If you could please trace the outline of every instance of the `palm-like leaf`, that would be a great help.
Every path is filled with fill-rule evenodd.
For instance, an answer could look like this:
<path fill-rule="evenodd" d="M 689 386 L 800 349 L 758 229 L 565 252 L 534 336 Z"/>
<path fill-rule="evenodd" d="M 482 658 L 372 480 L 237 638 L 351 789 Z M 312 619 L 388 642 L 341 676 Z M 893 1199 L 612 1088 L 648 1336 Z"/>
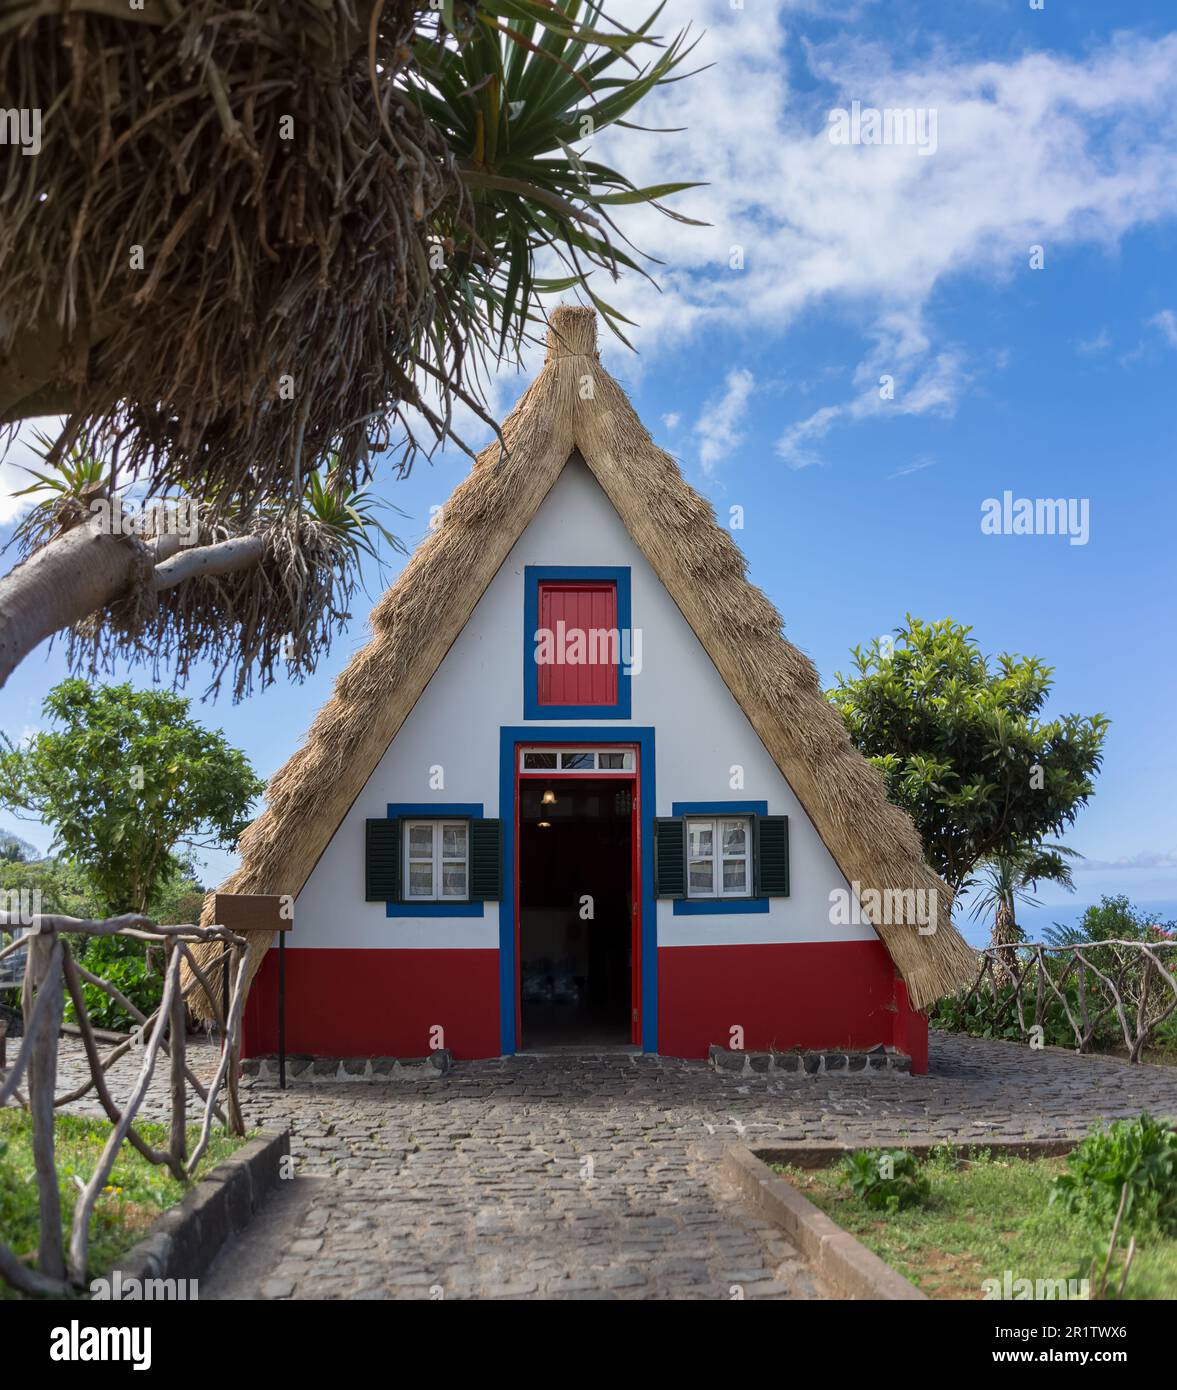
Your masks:
<path fill-rule="evenodd" d="M 442 12 L 446 29 L 419 37 L 410 81 L 412 96 L 452 149 L 466 152 L 458 165 L 471 203 L 436 228 L 447 253 L 447 271 L 467 286 L 467 297 L 442 296 L 447 313 L 431 330 L 436 343 L 451 337 L 455 327 L 494 353 L 517 350 L 533 319 L 536 294 L 581 285 L 612 331 L 624 340 L 622 315 L 586 283 L 596 269 L 615 277 L 620 267 L 646 274 L 634 256 L 617 244 L 622 238 L 607 209 L 646 202 L 678 220 L 691 221 L 663 206 L 659 200 L 694 185 L 674 182 L 640 189 L 621 173 L 588 158 L 577 147 L 608 126 L 619 122 L 653 88 L 669 80 L 693 46 L 684 30 L 652 61 L 639 68 L 630 53 L 640 45 L 656 44 L 651 32 L 661 8 L 630 32 L 608 20 L 597 5 L 565 0 L 557 8 L 538 0 L 503 0 L 477 6 L 474 22 L 463 28 L 453 6 Z M 568 270 L 568 276 L 538 276 L 535 261 L 545 252 L 554 253 Z M 633 69 L 626 76 L 606 76 L 622 63 Z"/>

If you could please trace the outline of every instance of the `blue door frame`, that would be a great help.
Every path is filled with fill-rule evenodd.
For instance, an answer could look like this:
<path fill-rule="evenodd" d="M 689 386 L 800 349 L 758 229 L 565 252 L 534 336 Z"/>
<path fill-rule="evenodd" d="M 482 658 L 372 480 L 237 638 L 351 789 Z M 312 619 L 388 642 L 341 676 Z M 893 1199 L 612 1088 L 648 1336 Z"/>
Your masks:
<path fill-rule="evenodd" d="M 504 1056 L 516 1053 L 516 985 L 518 970 L 516 955 L 516 829 L 517 825 L 516 782 L 517 745 L 551 742 L 584 745 L 630 743 L 639 746 L 638 782 L 640 807 L 639 832 L 641 876 L 641 1015 L 643 1052 L 657 1052 L 657 924 L 653 866 L 653 826 L 655 815 L 655 729 L 622 725 L 609 728 L 534 724 L 500 728 L 500 786 L 499 813 L 502 825 L 502 895 L 499 906 L 500 994 L 501 1046 Z"/>

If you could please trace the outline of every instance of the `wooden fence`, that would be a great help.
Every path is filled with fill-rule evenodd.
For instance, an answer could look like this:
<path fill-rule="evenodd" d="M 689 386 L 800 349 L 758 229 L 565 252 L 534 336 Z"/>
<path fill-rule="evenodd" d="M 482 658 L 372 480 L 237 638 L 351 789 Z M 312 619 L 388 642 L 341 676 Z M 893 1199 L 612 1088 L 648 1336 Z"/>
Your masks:
<path fill-rule="evenodd" d="M 236 1136 L 245 1133 L 237 1091 L 246 939 L 220 926 L 159 926 L 135 913 L 101 922 L 46 915 L 0 950 L 0 963 L 20 951 L 27 951 L 22 990 L 24 1034 L 12 1063 L 0 1071 L 0 1106 L 14 1104 L 29 1111 L 39 1206 L 39 1245 L 35 1267 L 29 1266 L 0 1241 L 0 1276 L 24 1293 L 62 1296 L 86 1287 L 89 1228 L 95 1204 L 107 1182 L 122 1145 L 129 1142 L 148 1162 L 165 1166 L 178 1181 L 189 1183 L 207 1148 L 214 1118 Z M 95 1168 L 75 1204 L 67 1250 L 63 1235 L 59 1180 L 55 1160 L 54 1111 L 94 1092 L 113 1129 Z M 117 987 L 86 970 L 70 951 L 70 936 L 120 936 L 163 949 L 163 994 L 157 1010 L 144 1015 Z M 215 1007 L 223 1045 L 215 1077 L 206 1088 L 192 1071 L 186 1056 L 186 994 L 201 987 Z M 170 1062 L 170 1129 L 167 1147 L 157 1150 L 134 1127 L 162 1052 Z M 139 1022 L 135 1031 L 102 1056 L 84 1000 L 84 983 L 100 988 Z M 67 994 L 73 1005 L 89 1070 L 89 1080 L 67 1093 L 58 1096 L 58 1046 Z M 142 1048 L 142 1063 L 128 1099 L 121 1109 L 113 1100 L 105 1074 L 129 1050 Z M 203 1104 L 200 1132 L 192 1151 L 188 1151 L 187 1110 L 189 1085 Z M 196 943 L 222 942 L 222 955 L 200 967 L 188 947 Z M 209 968 L 222 970 L 222 990 L 212 988 Z M 182 984 L 181 967 L 186 961 L 192 976 L 187 986 Z M 0 913 L 0 930 L 11 928 L 7 916 Z"/>
<path fill-rule="evenodd" d="M 950 1002 L 963 1014 L 973 1003 L 976 1016 L 995 1032 L 1011 1022 L 1027 1038 L 1033 1029 L 1042 1029 L 1053 1006 L 1053 1017 L 1067 1020 L 1078 1052 L 1091 1052 L 1098 1034 L 1114 1017 L 1131 1062 L 1139 1062 L 1146 1047 L 1155 1040 L 1162 1024 L 1177 1010 L 1177 941 L 1108 940 L 1059 946 L 1026 943 L 987 948 L 980 952 L 979 974 L 973 985 Z"/>

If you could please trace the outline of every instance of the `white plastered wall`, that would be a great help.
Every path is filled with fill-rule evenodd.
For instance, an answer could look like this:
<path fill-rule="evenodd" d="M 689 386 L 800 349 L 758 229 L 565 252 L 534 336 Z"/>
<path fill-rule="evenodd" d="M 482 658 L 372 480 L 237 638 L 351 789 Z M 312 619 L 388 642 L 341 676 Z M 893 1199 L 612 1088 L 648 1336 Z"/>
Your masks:
<path fill-rule="evenodd" d="M 632 679 L 632 724 L 656 728 L 656 814 L 669 816 L 673 802 L 766 801 L 769 813 L 790 816 L 790 897 L 771 900 L 768 914 L 675 916 L 670 901 L 658 902 L 658 946 L 872 940 L 876 934 L 870 925 L 830 925 L 830 892 L 850 888 L 808 818 L 670 596 L 638 550 L 602 489 L 582 462 L 571 461 L 490 586 L 316 865 L 297 901 L 294 949 L 339 948 L 495 949 L 498 945 L 498 904 L 487 902 L 483 918 L 388 918 L 383 905 L 363 901 L 364 819 L 386 815 L 388 803 L 482 803 L 487 817 L 511 812 L 499 806 L 499 728 L 523 725 L 524 568 L 528 565 L 630 566 L 633 626 L 642 632 L 642 671 Z M 731 768 L 743 767 L 743 788 L 731 790 Z M 444 790 L 430 789 L 436 767 L 444 771 Z M 593 720 L 584 727 L 599 730 L 609 726 Z M 529 720 L 540 737 L 545 724 Z"/>

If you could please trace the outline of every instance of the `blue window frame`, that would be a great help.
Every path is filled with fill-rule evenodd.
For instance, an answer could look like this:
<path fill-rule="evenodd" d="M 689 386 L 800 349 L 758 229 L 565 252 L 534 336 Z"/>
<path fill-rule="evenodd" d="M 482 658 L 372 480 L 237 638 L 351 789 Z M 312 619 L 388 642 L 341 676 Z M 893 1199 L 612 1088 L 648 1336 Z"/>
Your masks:
<path fill-rule="evenodd" d="M 386 916 L 390 918 L 480 918 L 484 916 L 484 902 L 434 900 L 416 902 L 402 901 L 386 903 Z M 484 815 L 484 803 L 388 803 L 387 812 L 389 819 L 482 819 Z M 403 840 L 399 851 L 403 857 Z"/>
<path fill-rule="evenodd" d="M 765 897 L 735 897 L 731 898 L 681 898 L 672 900 L 672 914 L 678 916 L 713 915 L 749 915 L 769 912 L 769 899 Z M 673 817 L 710 816 L 766 816 L 767 801 L 710 801 L 706 802 L 672 802 Z"/>
<path fill-rule="evenodd" d="M 629 567 L 594 567 L 525 566 L 523 669 L 524 720 L 580 719 L 585 720 L 614 720 L 631 718 L 631 678 L 624 666 L 621 637 L 632 632 L 631 572 Z M 618 633 L 617 700 L 615 704 L 581 706 L 539 704 L 539 668 L 536 658 L 536 634 L 539 627 L 539 589 L 541 582 L 560 582 L 612 582 L 615 586 Z"/>

